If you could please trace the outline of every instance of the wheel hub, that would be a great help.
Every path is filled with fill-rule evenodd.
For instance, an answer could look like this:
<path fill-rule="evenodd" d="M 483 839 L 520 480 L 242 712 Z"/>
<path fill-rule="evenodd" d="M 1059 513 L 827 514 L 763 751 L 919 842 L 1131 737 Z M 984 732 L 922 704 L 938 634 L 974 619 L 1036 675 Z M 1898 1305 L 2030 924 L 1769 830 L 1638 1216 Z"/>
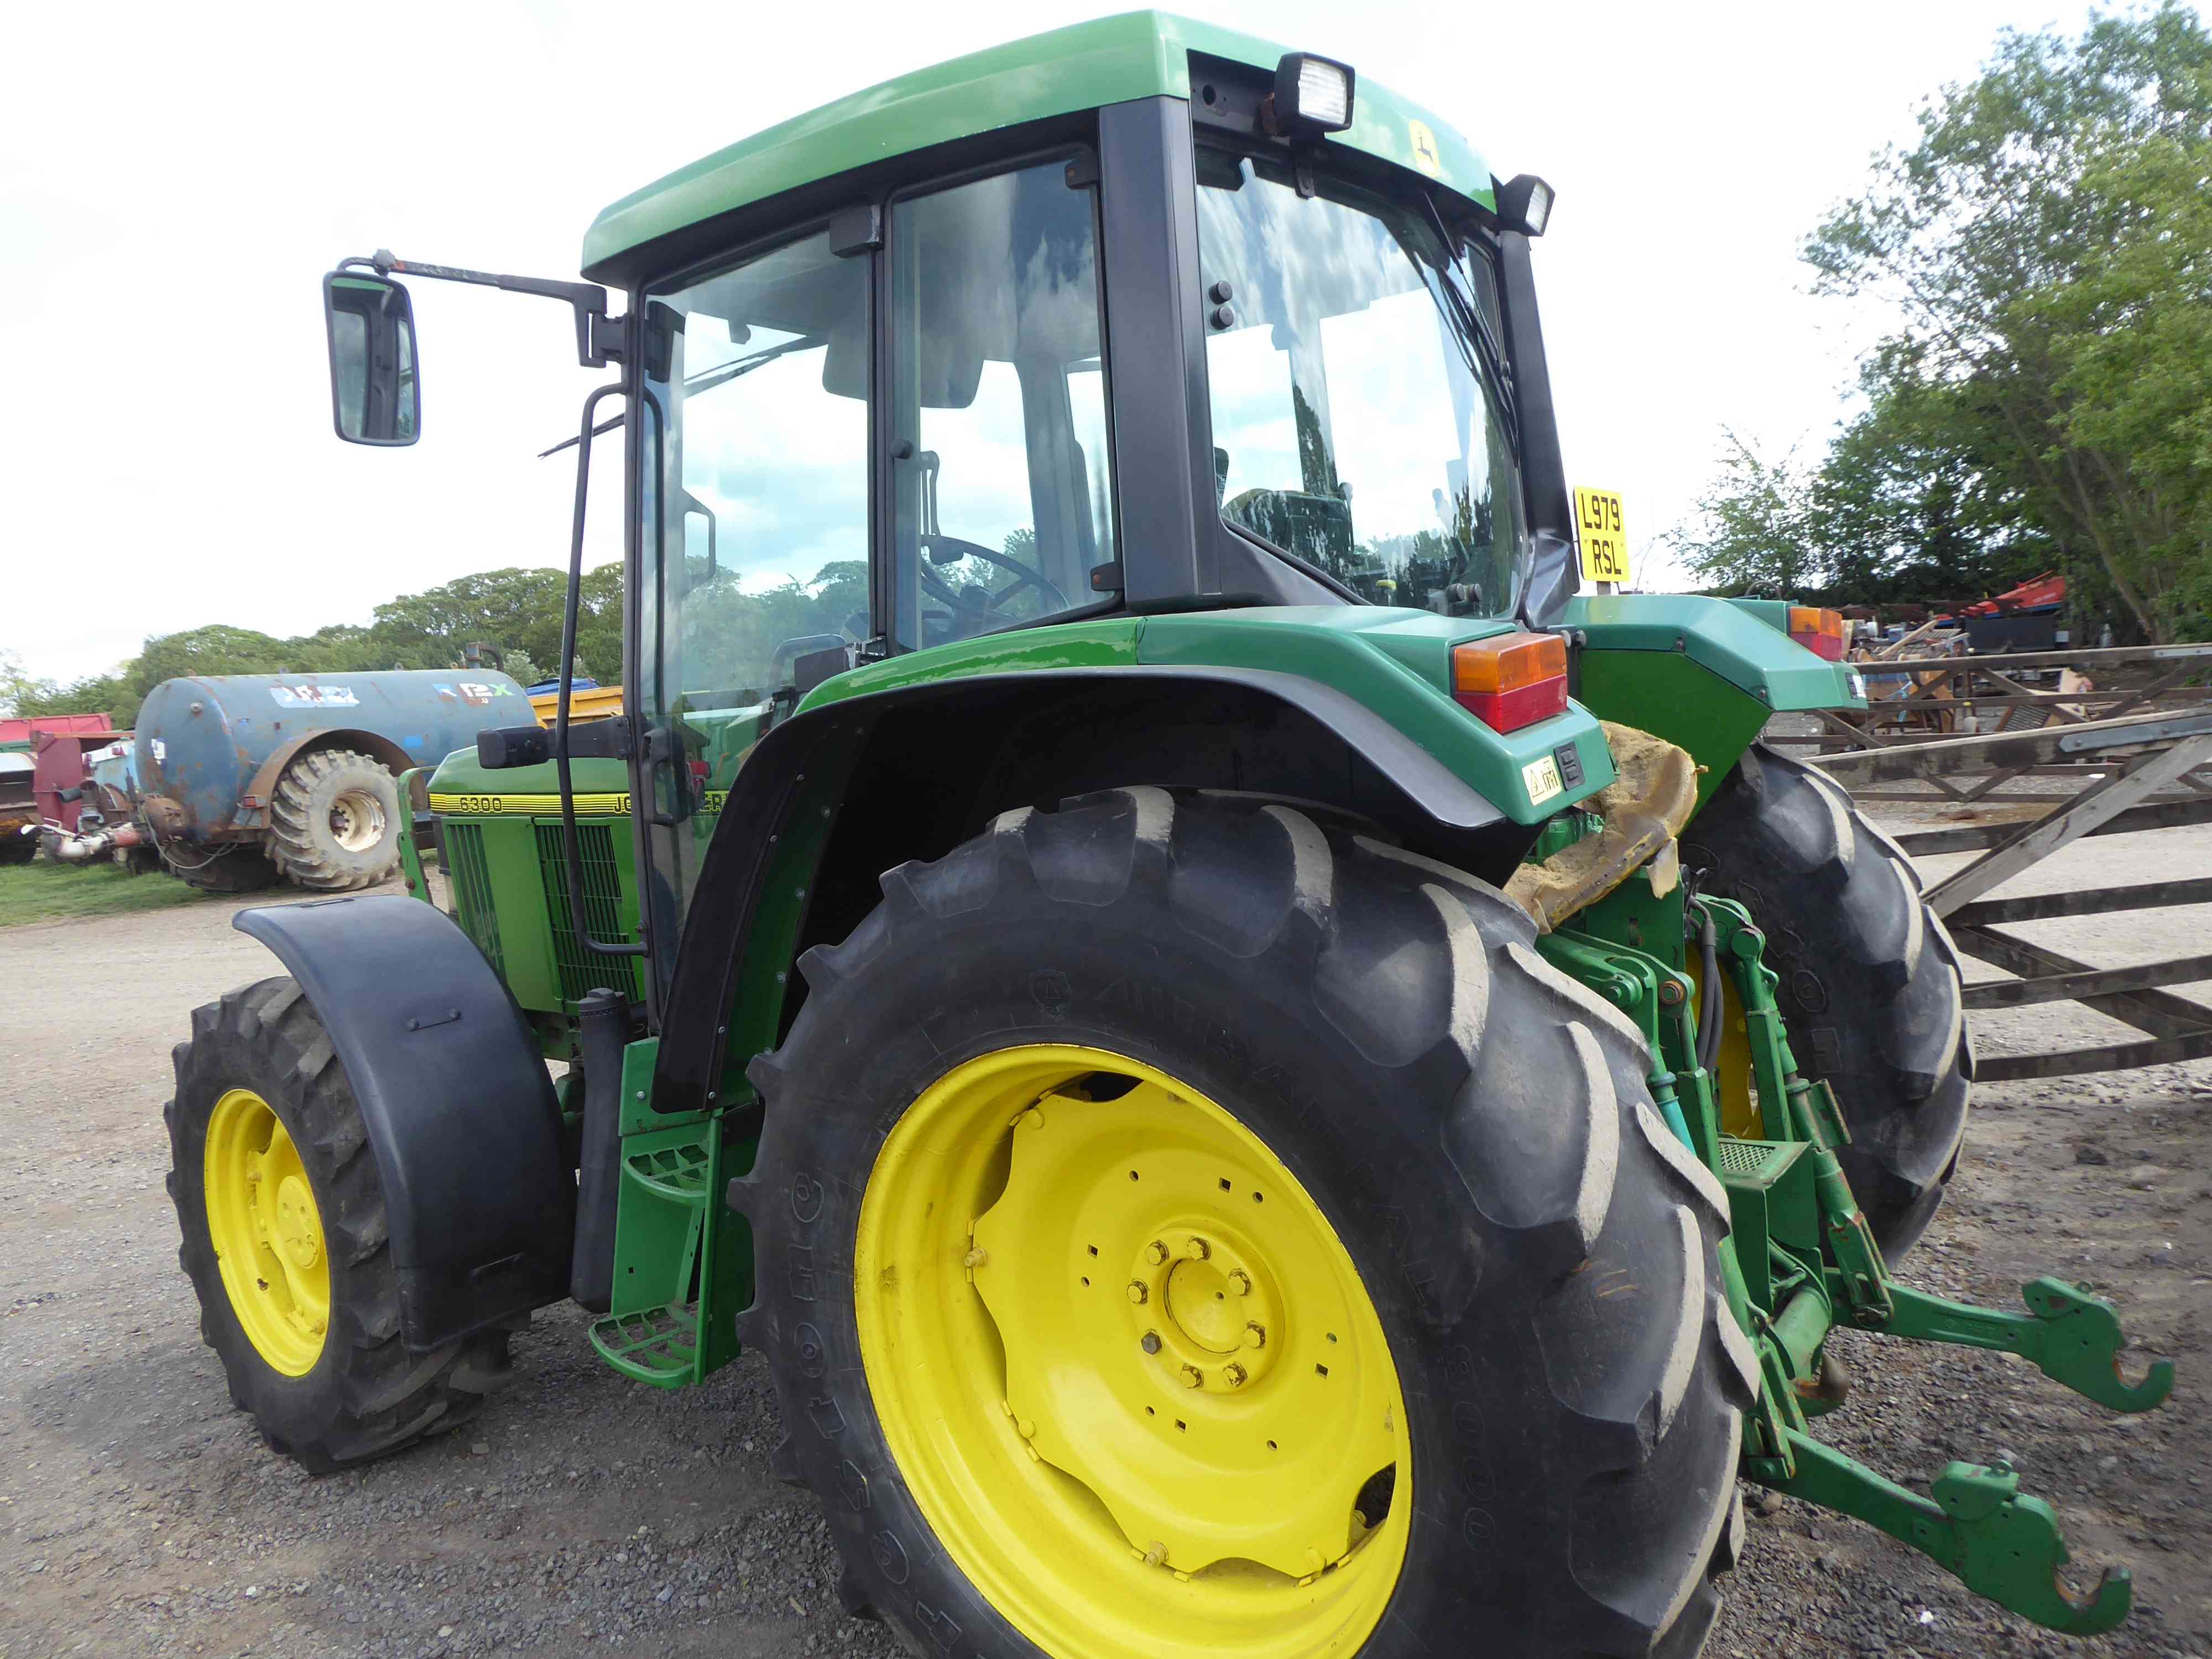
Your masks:
<path fill-rule="evenodd" d="M 1037 1044 L 994 1051 L 959 1064 L 910 1103 L 868 1172 L 853 1251 L 854 1310 L 867 1392 L 901 1475 L 942 1545 L 986 1597 L 1038 1646 L 1064 1659 L 1347 1659 L 1381 1623 L 1406 1561 L 1413 1502 L 1399 1377 L 1373 1304 L 1328 1219 L 1264 1140 L 1221 1106 L 1155 1068 L 1097 1048 Z"/>
<path fill-rule="evenodd" d="M 348 851 L 361 852 L 374 847 L 384 836 L 385 816 L 381 804 L 368 791 L 349 790 L 336 796 L 329 810 L 328 823 L 333 839 Z"/>
<path fill-rule="evenodd" d="M 319 1223 L 312 1197 L 304 1177 L 296 1174 L 287 1174 L 277 1184 L 276 1235 L 280 1247 L 293 1266 L 302 1270 L 313 1268 L 321 1260 L 322 1249 Z"/>
<path fill-rule="evenodd" d="M 1352 1291 L 1329 1258 L 1334 1233 L 1249 1133 L 1210 1122 L 1170 1091 L 1146 1083 L 1110 1101 L 1049 1093 L 1016 1121 L 1005 1192 L 975 1224 L 975 1287 L 996 1322 L 1007 1355 L 1006 1410 L 1033 1456 L 1083 1481 L 1115 1517 L 1133 1549 L 1185 1573 L 1232 1559 L 1255 1562 L 1294 1578 L 1307 1578 L 1343 1559 L 1364 1535 L 1354 1500 L 1372 1477 L 1398 1461 L 1396 1410 L 1376 1353 L 1346 1339 L 1355 1328 Z M 1102 1266 L 1127 1263 L 1120 1289 Z"/>
<path fill-rule="evenodd" d="M 234 1089 L 221 1097 L 210 1117 L 203 1168 L 205 1217 L 223 1286 L 239 1325 L 264 1361 L 284 1376 L 302 1376 L 313 1368 L 325 1344 L 330 1313 L 329 1268 L 319 1212 L 300 1153 L 283 1124 L 262 1097 L 250 1090 Z"/>

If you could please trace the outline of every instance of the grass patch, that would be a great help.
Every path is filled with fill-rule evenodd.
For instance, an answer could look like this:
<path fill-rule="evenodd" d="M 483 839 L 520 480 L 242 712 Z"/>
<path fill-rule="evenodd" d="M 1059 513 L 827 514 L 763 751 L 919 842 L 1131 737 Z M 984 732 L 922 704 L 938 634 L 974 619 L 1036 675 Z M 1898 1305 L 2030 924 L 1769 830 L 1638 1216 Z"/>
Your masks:
<path fill-rule="evenodd" d="M 106 861 L 82 869 L 40 859 L 25 865 L 0 866 L 0 927 L 36 921 L 158 909 L 193 902 L 204 896 L 162 871 L 133 876 Z"/>

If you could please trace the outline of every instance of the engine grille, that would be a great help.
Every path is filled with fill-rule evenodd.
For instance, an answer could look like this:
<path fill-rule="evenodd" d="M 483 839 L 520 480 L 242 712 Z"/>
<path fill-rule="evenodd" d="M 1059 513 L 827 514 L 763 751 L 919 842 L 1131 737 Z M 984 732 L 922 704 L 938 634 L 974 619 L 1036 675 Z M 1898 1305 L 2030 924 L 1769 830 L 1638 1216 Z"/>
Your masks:
<path fill-rule="evenodd" d="M 456 919 L 504 980 L 506 963 L 496 909 L 494 903 L 482 825 L 447 817 L 441 824 L 441 833 L 447 861 Z"/>
<path fill-rule="evenodd" d="M 562 1000 L 577 1004 L 590 990 L 602 987 L 616 989 L 632 1000 L 642 999 L 638 958 L 601 957 L 586 950 L 574 931 L 561 825 L 543 823 L 535 826 L 542 884 L 547 903 L 556 970 Z M 622 917 L 620 868 L 615 854 L 613 836 L 608 825 L 580 823 L 577 830 L 586 922 L 592 935 L 609 941 L 630 936 Z"/>

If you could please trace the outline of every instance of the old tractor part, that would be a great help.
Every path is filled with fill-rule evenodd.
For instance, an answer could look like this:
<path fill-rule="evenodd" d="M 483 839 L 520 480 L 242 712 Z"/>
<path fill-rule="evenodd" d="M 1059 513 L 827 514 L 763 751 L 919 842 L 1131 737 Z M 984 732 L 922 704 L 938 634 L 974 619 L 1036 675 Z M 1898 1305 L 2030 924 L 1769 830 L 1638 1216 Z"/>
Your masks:
<path fill-rule="evenodd" d="M 880 908 L 842 945 L 807 953 L 808 1002 L 783 1047 L 752 1067 L 768 1109 L 758 1167 L 733 1195 L 752 1222 L 762 1297 L 740 1328 L 770 1354 L 790 1434 L 781 1456 L 823 1497 L 845 1549 L 847 1603 L 901 1611 L 918 1597 L 981 1652 L 1028 1641 L 1056 1656 L 1181 1651 L 1188 1630 L 1251 1656 L 1359 1650 L 1389 1607 L 1394 1627 L 1446 1632 L 1477 1607 L 1495 1653 L 1693 1650 L 1717 1603 L 1711 1579 L 1734 1561 L 1737 1413 L 1755 1397 L 1719 1280 L 1719 1199 L 1653 1115 L 1635 1030 L 1534 953 L 1530 921 L 1489 886 L 1280 805 L 1187 799 L 1138 787 L 1008 817 L 945 859 L 886 874 Z"/>
<path fill-rule="evenodd" d="M 1840 1156 L 1882 1249 L 1894 1262 L 1920 1237 L 1939 1204 L 1965 1132 L 1973 1053 L 1963 1008 L 1960 960 L 1942 923 L 1928 909 L 1909 860 L 1859 812 L 1844 791 L 1814 769 L 1754 744 L 1684 836 L 1683 857 L 1712 893 L 1740 899 L 1763 921 L 1766 960 L 1779 977 L 1777 995 L 1793 1048 L 1831 1085 L 1846 1109 L 1853 1139 Z M 1723 1091 L 1742 1103 L 1745 1050 L 1735 1042 Z M 1744 1119 L 1731 1126 L 1757 1139 L 1757 1126 Z"/>
<path fill-rule="evenodd" d="M 164 868 L 187 885 L 207 891 L 222 893 L 246 893 L 264 890 L 281 882 L 283 873 L 268 856 L 252 845 L 235 842 L 196 846 L 187 842 L 157 842 Z"/>
<path fill-rule="evenodd" d="M 520 685 L 496 671 L 398 671 L 329 675 L 203 676 L 165 680 L 149 692 L 137 715 L 133 757 L 143 817 L 171 872 L 191 884 L 222 890 L 248 890 L 282 878 L 313 890 L 349 890 L 385 880 L 397 862 L 398 841 L 411 828 L 392 781 L 398 772 L 442 758 L 488 727 L 532 716 Z"/>
<path fill-rule="evenodd" d="M 28 863 L 35 857 L 39 848 L 39 823 L 34 817 L 0 814 L 0 865 Z"/>
<path fill-rule="evenodd" d="M 90 830 L 82 834 L 54 836 L 47 844 L 46 850 L 52 857 L 61 862 L 82 863 L 143 846 L 148 838 L 137 825 L 126 823 L 107 828 Z"/>

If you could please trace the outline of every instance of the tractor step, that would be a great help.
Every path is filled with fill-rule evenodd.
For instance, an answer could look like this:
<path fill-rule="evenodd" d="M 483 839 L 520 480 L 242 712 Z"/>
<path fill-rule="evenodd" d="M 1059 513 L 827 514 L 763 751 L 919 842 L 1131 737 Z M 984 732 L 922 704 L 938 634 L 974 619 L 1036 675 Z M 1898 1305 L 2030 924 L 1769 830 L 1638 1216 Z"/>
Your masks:
<path fill-rule="evenodd" d="M 588 1332 L 592 1345 L 608 1364 L 629 1377 L 658 1387 L 677 1388 L 696 1380 L 698 1340 L 696 1307 L 685 1304 L 613 1315 L 594 1321 Z"/>
<path fill-rule="evenodd" d="M 626 1177 L 659 1199 L 693 1208 L 701 1208 L 705 1205 L 711 1162 L 711 1150 L 708 1142 L 703 1138 L 676 1146 L 628 1155 L 623 1163 Z"/>

